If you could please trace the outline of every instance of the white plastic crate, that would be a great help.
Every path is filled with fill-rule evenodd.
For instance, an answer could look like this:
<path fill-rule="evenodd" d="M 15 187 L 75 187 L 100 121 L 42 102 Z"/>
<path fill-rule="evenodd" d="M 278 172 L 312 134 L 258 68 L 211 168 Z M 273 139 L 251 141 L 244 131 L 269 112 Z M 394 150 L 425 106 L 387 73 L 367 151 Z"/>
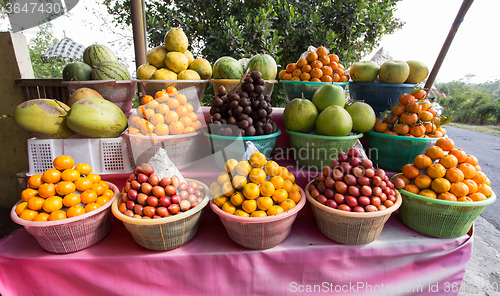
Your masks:
<path fill-rule="evenodd" d="M 75 164 L 84 163 L 89 164 L 92 168 L 92 172 L 98 174 L 112 174 L 131 173 L 135 168 L 135 164 L 129 143 L 123 136 L 115 138 L 78 138 L 56 139 L 40 139 L 34 138 L 28 139 L 29 171 L 28 176 L 42 173 L 48 169 L 53 168 L 53 159 L 60 155 L 67 155 L 73 157 Z"/>

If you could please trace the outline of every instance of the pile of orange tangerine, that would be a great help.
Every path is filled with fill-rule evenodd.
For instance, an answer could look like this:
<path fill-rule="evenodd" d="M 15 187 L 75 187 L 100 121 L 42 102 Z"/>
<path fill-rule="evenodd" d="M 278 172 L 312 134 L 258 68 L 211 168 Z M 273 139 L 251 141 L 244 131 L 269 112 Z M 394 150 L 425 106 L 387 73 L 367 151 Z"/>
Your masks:
<path fill-rule="evenodd" d="M 193 106 L 187 102 L 187 98 L 184 94 L 180 94 L 175 87 L 171 86 L 166 89 L 156 92 L 154 97 L 150 95 L 144 96 L 141 100 L 141 105 L 137 109 L 137 115 L 134 115 L 129 118 L 129 124 L 128 133 L 132 135 L 155 136 L 160 136 L 175 135 L 191 133 L 201 130 L 202 125 L 198 118 L 197 114 L 193 112 Z"/>
<path fill-rule="evenodd" d="M 454 147 L 454 142 L 448 138 L 439 138 L 435 144 L 427 149 L 424 154 L 417 155 L 413 162 L 402 167 L 402 173 L 395 176 L 393 180 L 394 184 L 409 192 L 431 198 L 452 201 L 467 202 L 484 201 L 492 195 L 491 181 L 481 170 L 476 157 Z"/>
<path fill-rule="evenodd" d="M 54 168 L 48 169 L 41 174 L 32 175 L 27 182 L 28 187 L 21 192 L 21 199 L 24 201 L 17 205 L 15 210 L 21 219 L 41 222 L 59 220 L 78 216 L 94 210 L 107 203 L 114 197 L 115 193 L 106 182 L 101 180 L 101 177 L 97 174 L 92 173 L 90 165 L 83 163 L 75 165 L 73 158 L 65 155 L 61 155 L 56 157 L 53 161 Z"/>
<path fill-rule="evenodd" d="M 267 160 L 264 154 L 257 152 L 252 154 L 248 161 L 238 161 L 234 159 L 228 160 L 225 165 L 226 171 L 221 173 L 218 177 L 216 182 L 213 182 L 210 187 L 210 192 L 214 199 L 214 203 L 227 213 L 245 217 L 265 217 L 280 214 L 294 208 L 301 198 L 299 186 L 295 183 L 295 176 L 285 167 L 279 166 L 275 161 Z"/>
<path fill-rule="evenodd" d="M 421 89 L 414 92 L 401 94 L 399 98 L 399 103 L 393 106 L 391 111 L 388 114 L 381 116 L 384 117 L 377 121 L 373 129 L 376 132 L 394 135 L 425 138 L 440 138 L 446 135 L 446 131 L 441 125 L 441 119 L 437 115 L 437 110 L 431 107 L 430 101 L 426 98 L 427 94 L 425 90 Z"/>
<path fill-rule="evenodd" d="M 339 57 L 335 54 L 329 54 L 327 49 L 321 45 L 314 51 L 309 51 L 305 58 L 299 58 L 297 62 L 288 64 L 285 69 L 279 72 L 279 79 L 282 80 L 300 81 L 323 82 L 349 82 L 349 74 L 344 72 L 344 66 L 339 61 Z"/>

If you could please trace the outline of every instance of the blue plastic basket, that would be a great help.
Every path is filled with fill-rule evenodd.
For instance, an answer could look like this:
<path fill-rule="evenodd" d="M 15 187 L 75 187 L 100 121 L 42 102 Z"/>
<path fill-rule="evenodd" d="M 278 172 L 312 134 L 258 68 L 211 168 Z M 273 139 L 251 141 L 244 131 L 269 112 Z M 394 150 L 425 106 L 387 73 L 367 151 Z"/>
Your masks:
<path fill-rule="evenodd" d="M 349 92 L 351 100 L 359 101 L 363 101 L 371 106 L 374 110 L 378 118 L 382 112 L 388 109 L 390 109 L 399 102 L 399 98 L 401 94 L 411 92 L 415 85 L 416 84 L 395 84 L 377 83 L 355 82 L 349 82 Z"/>
<path fill-rule="evenodd" d="M 280 129 L 278 132 L 268 135 L 240 137 L 233 137 L 209 134 L 208 132 L 204 131 L 204 135 L 208 137 L 211 146 L 212 152 L 214 155 L 216 164 L 221 170 L 225 170 L 225 162 L 230 159 L 242 160 L 242 157 L 247 147 L 246 142 L 250 141 L 255 145 L 258 150 L 266 156 L 266 158 L 270 158 L 272 152 L 276 143 L 277 138 L 281 133 Z"/>
<path fill-rule="evenodd" d="M 326 83 L 332 83 L 330 82 L 317 82 L 301 81 L 281 80 L 286 97 L 288 101 L 290 101 L 296 98 L 302 98 L 302 93 L 306 99 L 311 100 L 313 96 L 315 91 L 322 85 Z M 335 82 L 334 85 L 341 86 L 345 91 L 349 82 Z"/>

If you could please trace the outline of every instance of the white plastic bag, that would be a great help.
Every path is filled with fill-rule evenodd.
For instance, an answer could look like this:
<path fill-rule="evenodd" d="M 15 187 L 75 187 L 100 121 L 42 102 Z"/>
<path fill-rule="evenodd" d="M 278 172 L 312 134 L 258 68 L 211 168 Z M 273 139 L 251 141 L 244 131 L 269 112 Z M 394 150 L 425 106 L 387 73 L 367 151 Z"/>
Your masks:
<path fill-rule="evenodd" d="M 148 163 L 149 163 L 153 166 L 155 174 L 159 177 L 160 180 L 165 177 L 170 178 L 175 175 L 180 179 L 181 183 L 186 181 L 182 175 L 175 165 L 170 159 L 167 152 L 164 148 L 159 148 L 155 155 L 149 159 Z"/>
<path fill-rule="evenodd" d="M 244 161 L 248 161 L 253 153 L 259 152 L 259 151 L 255 145 L 250 141 L 246 141 L 246 143 L 247 147 L 245 152 L 243 156 L 242 155 L 242 160 Z"/>

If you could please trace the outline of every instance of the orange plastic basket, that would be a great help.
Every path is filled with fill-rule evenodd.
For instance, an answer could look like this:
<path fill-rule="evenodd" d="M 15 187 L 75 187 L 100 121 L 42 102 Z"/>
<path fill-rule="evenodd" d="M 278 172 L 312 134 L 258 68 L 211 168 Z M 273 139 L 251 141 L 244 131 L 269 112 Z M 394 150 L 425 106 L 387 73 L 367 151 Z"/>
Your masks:
<path fill-rule="evenodd" d="M 295 207 L 286 212 L 277 215 L 265 217 L 244 217 L 233 215 L 223 211 L 211 200 L 210 206 L 214 212 L 218 215 L 230 238 L 239 245 L 249 249 L 268 249 L 276 246 L 286 239 L 289 234 L 298 213 L 304 206 L 306 201 L 304 191 L 300 188 L 301 198 Z"/>
<path fill-rule="evenodd" d="M 110 207 L 120 192 L 114 184 L 107 182 L 109 186 L 115 193 L 112 199 L 102 206 L 97 209 L 82 215 L 61 220 L 44 222 L 28 221 L 21 219 L 15 212 L 16 206 L 24 200 L 21 200 L 11 209 L 11 219 L 16 223 L 23 226 L 33 236 L 34 236 L 42 248 L 48 252 L 65 254 L 82 250 L 91 246 L 99 242 L 109 233 L 111 226 L 111 212 Z"/>

